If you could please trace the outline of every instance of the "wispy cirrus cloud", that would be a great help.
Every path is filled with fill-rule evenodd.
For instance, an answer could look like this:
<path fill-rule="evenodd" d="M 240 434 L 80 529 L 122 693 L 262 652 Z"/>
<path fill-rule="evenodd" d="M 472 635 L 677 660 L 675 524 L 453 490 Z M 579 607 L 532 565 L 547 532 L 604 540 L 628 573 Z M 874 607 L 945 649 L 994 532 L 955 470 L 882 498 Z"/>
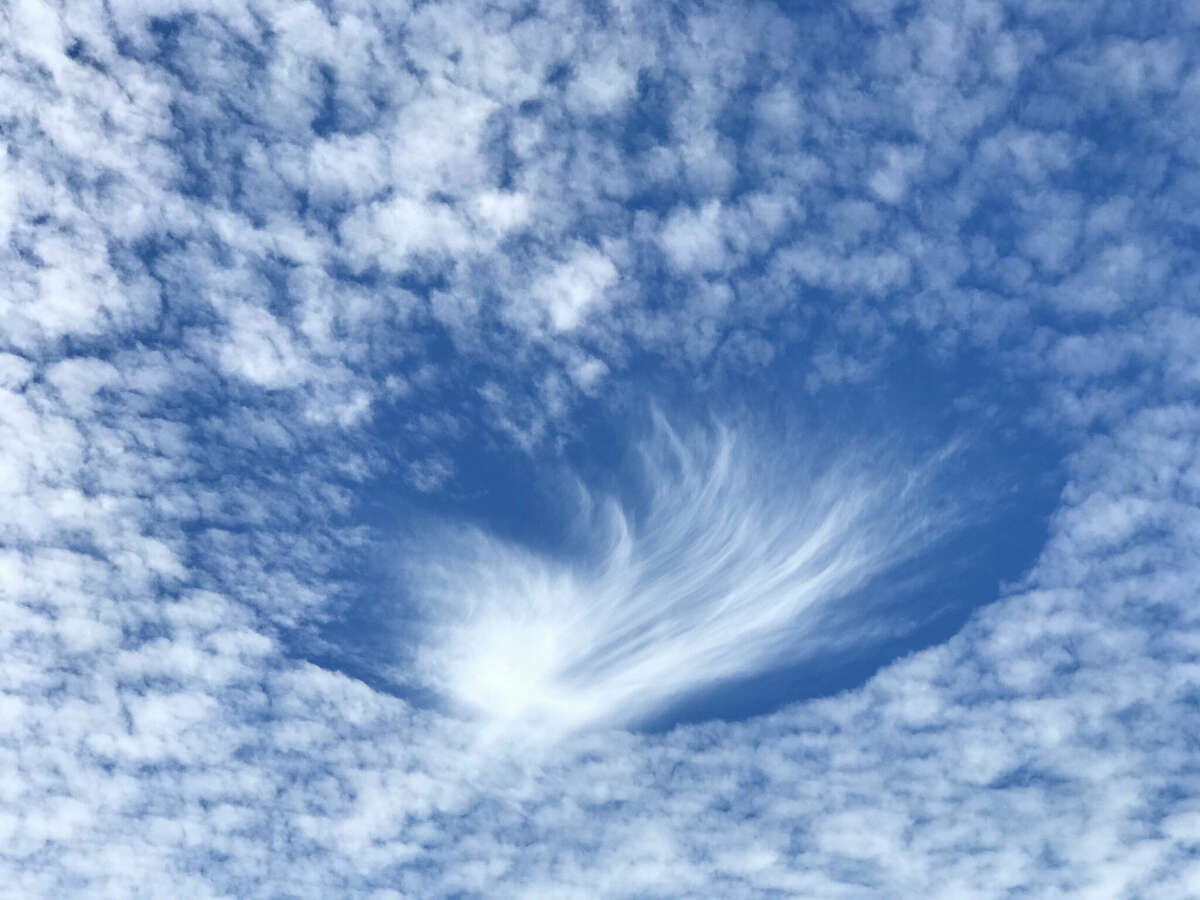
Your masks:
<path fill-rule="evenodd" d="M 638 499 L 597 495 L 582 487 L 577 529 L 587 550 L 571 559 L 539 554 L 476 529 L 447 529 L 417 546 L 404 547 L 408 584 L 424 620 L 424 642 L 416 654 L 417 676 L 480 719 L 543 737 L 589 725 L 632 723 L 677 699 L 724 680 L 753 674 L 771 666 L 834 650 L 887 623 L 872 619 L 889 590 L 880 580 L 897 564 L 913 560 L 961 522 L 963 512 L 944 500 L 936 507 L 931 488 L 945 453 L 909 461 L 862 439 L 846 441 L 831 456 L 813 442 L 769 440 L 723 426 L 678 430 L 657 414 L 635 454 L 644 491 Z"/>

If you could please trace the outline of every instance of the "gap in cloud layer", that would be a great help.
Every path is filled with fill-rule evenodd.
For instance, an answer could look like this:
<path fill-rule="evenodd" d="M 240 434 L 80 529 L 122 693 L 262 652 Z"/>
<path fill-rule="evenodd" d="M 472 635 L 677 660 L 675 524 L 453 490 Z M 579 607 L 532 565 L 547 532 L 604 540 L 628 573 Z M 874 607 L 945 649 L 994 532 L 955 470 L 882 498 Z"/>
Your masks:
<path fill-rule="evenodd" d="M 468 435 L 447 462 L 454 475 L 433 495 L 380 482 L 365 507 L 381 538 L 375 569 L 361 574 L 361 596 L 322 627 L 320 637 L 300 653 L 423 706 L 450 707 L 480 719 L 550 733 L 602 722 L 655 730 L 696 719 L 738 719 L 856 686 L 892 659 L 950 637 L 974 609 L 998 597 L 1000 584 L 1020 577 L 1041 544 L 1056 488 L 1056 452 L 1016 421 L 997 416 L 981 374 L 963 370 L 934 381 L 918 366 L 884 373 L 871 385 L 798 391 L 783 371 L 768 372 L 777 390 L 756 392 L 752 411 L 731 393 L 697 392 L 690 398 L 649 386 L 673 412 L 650 425 L 628 410 L 618 416 L 575 416 L 580 425 L 560 454 L 527 454 Z"/>

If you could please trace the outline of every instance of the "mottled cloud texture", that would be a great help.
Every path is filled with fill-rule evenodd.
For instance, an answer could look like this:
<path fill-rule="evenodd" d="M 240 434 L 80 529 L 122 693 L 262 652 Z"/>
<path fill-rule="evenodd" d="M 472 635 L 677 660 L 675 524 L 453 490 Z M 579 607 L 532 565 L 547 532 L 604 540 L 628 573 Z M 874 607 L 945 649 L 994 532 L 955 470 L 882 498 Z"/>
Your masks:
<path fill-rule="evenodd" d="M 0 792 L 0 891 L 15 897 L 970 897 L 1188 897 L 1200 882 L 1200 783 L 1195 764 L 1200 563 L 1200 321 L 1196 250 L 1200 119 L 1197 8 L 1186 3 L 851 2 L 792 11 L 772 4 L 156 3 L 14 1 L 0 9 Z M 1040 550 L 956 632 L 839 692 L 736 721 L 711 720 L 653 732 L 632 726 L 680 697 L 835 643 L 912 629 L 859 596 L 991 509 L 941 475 L 952 453 L 898 404 L 880 429 L 847 426 L 844 455 L 776 452 L 799 434 L 779 412 L 898 388 L 917 373 L 946 395 L 946 413 L 1043 442 L 1042 469 L 1062 481 Z M 550 493 L 572 539 L 541 544 L 467 514 L 478 487 Z M 611 487 L 574 457 L 615 453 L 588 430 L 658 407 L 659 430 L 615 426 L 617 447 L 646 449 L 639 487 Z M 751 407 L 774 431 L 706 423 L 678 397 L 702 408 Z M 516 488 L 487 473 L 513 458 L 539 476 Z"/>

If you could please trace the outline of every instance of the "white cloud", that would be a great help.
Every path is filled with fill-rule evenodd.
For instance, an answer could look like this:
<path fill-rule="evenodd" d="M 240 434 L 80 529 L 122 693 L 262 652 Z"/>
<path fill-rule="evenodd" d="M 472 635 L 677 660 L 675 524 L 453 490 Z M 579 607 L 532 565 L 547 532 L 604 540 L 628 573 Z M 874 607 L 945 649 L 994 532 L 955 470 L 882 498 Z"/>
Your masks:
<path fill-rule="evenodd" d="M 236 307 L 230 313 L 229 338 L 218 345 L 219 361 L 224 370 L 267 388 L 297 387 L 307 380 L 308 363 L 295 343 L 289 330 L 268 312 L 257 307 L 244 304 Z"/>
<path fill-rule="evenodd" d="M 567 258 L 537 280 L 532 287 L 532 294 L 544 310 L 554 331 L 570 331 L 582 325 L 589 317 L 607 306 L 609 290 L 617 283 L 618 273 L 611 260 L 601 252 L 586 246 L 576 246 Z"/>
<path fill-rule="evenodd" d="M 868 185 L 873 193 L 883 201 L 893 204 L 899 203 L 905 196 L 912 173 L 922 164 L 922 154 L 919 149 L 888 146 L 883 151 L 883 162 L 870 176 Z"/>
<path fill-rule="evenodd" d="M 392 185 L 388 175 L 389 164 L 386 147 L 379 136 L 372 134 L 350 136 L 339 134 L 327 139 L 315 141 L 308 152 L 308 168 L 306 182 L 315 199 L 325 202 L 362 203 Z"/>
<path fill-rule="evenodd" d="M 719 202 L 713 201 L 698 210 L 680 209 L 673 212 L 663 227 L 660 240 L 669 261 L 675 269 L 684 273 L 712 271 L 726 269 L 728 262 L 721 222 L 722 209 Z"/>
<path fill-rule="evenodd" d="M 568 92 L 568 104 L 587 113 L 598 114 L 610 113 L 633 97 L 637 84 L 637 69 L 626 61 L 614 59 L 598 59 L 588 63 L 573 74 Z"/>
<path fill-rule="evenodd" d="M 352 246 L 364 265 L 375 263 L 394 271 L 404 271 L 411 255 L 425 253 L 440 255 L 464 252 L 472 247 L 472 238 L 469 227 L 455 210 L 445 203 L 424 201 L 398 195 L 390 200 L 381 202 L 347 220 L 341 227 L 342 239 Z"/>
<path fill-rule="evenodd" d="M 475 533 L 435 537 L 438 553 L 423 544 L 408 549 L 410 590 L 424 611 L 428 637 L 419 659 L 420 674 L 452 701 L 493 722 L 542 735 L 593 723 L 634 721 L 695 690 L 732 677 L 751 674 L 781 659 L 832 649 L 861 636 L 858 627 L 870 619 L 867 607 L 854 616 L 834 606 L 897 564 L 920 555 L 931 542 L 958 524 L 951 509 L 938 522 L 923 497 L 931 470 L 891 471 L 879 452 L 840 447 L 840 462 L 827 468 L 803 457 L 790 459 L 721 430 L 708 438 L 679 435 L 660 419 L 641 451 L 649 499 L 637 513 L 596 497 L 588 502 L 600 520 L 580 526 L 601 529 L 595 559 L 572 566 L 541 558 Z M 831 614 L 842 625 L 829 627 Z"/>
<path fill-rule="evenodd" d="M 678 10 L 626 3 L 588 20 L 572 5 L 543 4 L 535 15 L 455 2 L 389 10 L 365 4 L 143 4 L 13 5 L 0 73 L 7 143 L 0 166 L 0 491 L 0 731 L 0 829 L 0 875 L 17 896 L 346 896 L 718 894 L 724 896 L 1186 895 L 1196 880 L 1195 780 L 1186 724 L 1194 718 L 1199 467 L 1192 183 L 1178 173 L 1195 154 L 1194 15 L 1170 8 L 1146 26 L 1119 5 L 912 7 L 862 0 L 871 32 L 816 8 L 789 22 L 773 6 Z M 597 729 L 550 747 L 478 742 L 478 728 L 297 658 L 317 620 L 334 615 L 367 550 L 352 517 L 367 477 L 451 485 L 438 440 L 515 441 L 534 459 L 571 433 L 580 397 L 607 409 L 646 393 L 629 362 L 651 356 L 699 398 L 722 376 L 753 393 L 760 364 L 799 361 L 813 385 L 863 381 L 889 369 L 898 349 L 938 363 L 960 360 L 1029 401 L 1028 418 L 1068 447 L 1068 483 L 1035 570 L 948 642 L 893 665 L 853 691 L 740 723 L 706 723 L 655 736 Z M 628 515 L 628 542 L 597 575 L 483 539 L 463 538 L 474 559 L 434 547 L 427 562 L 488 599 L 514 583 L 533 603 L 455 619 L 480 642 L 434 664 L 453 685 L 465 672 L 510 670 L 515 684 L 490 686 L 496 702 L 583 696 L 597 716 L 631 693 L 631 681 L 584 649 L 575 680 L 555 668 L 563 645 L 639 621 L 641 599 L 690 596 L 671 559 L 765 590 L 750 536 L 772 528 L 784 547 L 805 534 L 766 465 L 710 483 L 693 471 L 688 495 L 656 500 L 660 534 Z M 644 703 L 732 670 L 726 642 L 740 634 L 752 659 L 770 657 L 762 629 L 714 628 L 692 615 L 661 657 L 626 642 L 614 656 L 660 679 Z M 535 616 L 549 601 L 590 591 L 617 598 L 610 616 Z M 381 453 L 363 426 L 391 403 L 404 437 Z M 840 535 L 893 520 L 824 514 Z M 679 526 L 730 539 L 727 556 Z M 716 623 L 731 589 L 703 594 Z M 779 623 L 796 610 L 782 602 L 760 624 Z M 850 560 L 826 543 L 834 576 Z M 645 596 L 620 580 L 640 570 Z"/>
<path fill-rule="evenodd" d="M 52 365 L 47 369 L 44 377 L 47 382 L 55 387 L 68 410 L 77 415 L 93 412 L 93 400 L 96 392 L 120 381 L 120 372 L 111 364 L 97 359 L 73 358 Z"/>
<path fill-rule="evenodd" d="M 476 214 L 488 229 L 499 235 L 503 236 L 527 223 L 531 214 L 531 202 L 529 197 L 518 192 L 511 192 L 488 190 L 476 197 L 474 203 Z"/>

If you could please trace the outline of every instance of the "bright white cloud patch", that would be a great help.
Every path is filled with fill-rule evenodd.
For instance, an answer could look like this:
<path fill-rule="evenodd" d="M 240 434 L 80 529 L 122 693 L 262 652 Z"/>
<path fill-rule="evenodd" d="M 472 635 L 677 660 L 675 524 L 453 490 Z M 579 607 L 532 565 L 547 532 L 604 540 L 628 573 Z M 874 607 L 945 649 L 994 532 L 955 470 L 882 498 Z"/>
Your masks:
<path fill-rule="evenodd" d="M 699 211 L 685 210 L 675 210 L 664 227 L 660 240 L 671 265 L 684 272 L 721 270 L 726 264 L 725 248 L 721 230 L 721 205 L 714 200 Z"/>
<path fill-rule="evenodd" d="M 617 282 L 617 271 L 611 260 L 595 249 L 578 245 L 566 260 L 556 265 L 533 284 L 533 294 L 544 307 L 553 331 L 570 331 L 580 326 L 590 314 L 602 310 L 606 301 L 606 292 Z"/>

